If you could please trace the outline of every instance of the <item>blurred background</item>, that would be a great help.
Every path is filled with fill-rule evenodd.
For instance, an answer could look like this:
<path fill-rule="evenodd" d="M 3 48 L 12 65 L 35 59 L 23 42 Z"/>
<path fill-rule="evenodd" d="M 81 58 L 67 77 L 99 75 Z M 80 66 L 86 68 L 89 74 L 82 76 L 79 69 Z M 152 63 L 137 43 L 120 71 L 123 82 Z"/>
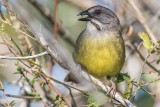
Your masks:
<path fill-rule="evenodd" d="M 22 0 L 6 0 L 8 7 L 25 21 L 38 36 L 44 43 L 56 50 L 58 56 L 71 66 L 74 62 L 72 58 L 72 52 L 73 52 L 76 39 L 82 30 L 84 30 L 86 23 L 78 21 L 79 17 L 77 14 L 86 9 L 96 5 L 102 5 L 109 8 L 116 13 L 120 21 L 122 28 L 122 33 L 126 46 L 126 61 L 121 73 L 127 74 L 130 81 L 123 81 L 117 84 L 118 90 L 123 96 L 124 98 L 129 99 L 132 103 L 138 107 L 159 107 L 160 103 L 160 85 L 158 73 L 160 68 L 159 65 L 159 46 L 158 39 L 160 35 L 160 30 L 158 29 L 160 26 L 160 0 L 132 0 L 137 8 L 140 10 L 140 14 L 142 14 L 143 18 L 139 18 L 137 13 L 129 0 Z M 3 85 L 5 93 L 9 95 L 24 96 L 35 96 L 35 92 L 31 94 L 33 85 L 36 92 L 40 94 L 42 99 L 50 106 L 56 106 L 54 107 L 64 106 L 57 94 L 53 89 L 46 86 L 42 87 L 41 81 L 46 81 L 41 75 L 42 80 L 35 78 L 35 74 L 34 70 L 40 65 L 40 69 L 44 72 L 49 74 L 53 78 L 62 82 L 92 93 L 94 97 L 98 97 L 99 93 L 100 93 L 95 86 L 86 79 L 82 72 L 70 71 L 63 68 L 52 59 L 48 54 L 32 60 L 13 60 L 1 59 L 0 64 L 0 79 Z M 0 56 L 25 56 L 38 54 L 45 51 L 41 44 L 22 33 L 20 30 L 33 37 L 33 34 L 26 28 L 24 23 L 20 23 L 21 20 L 14 16 L 1 2 L 0 6 L 0 22 L 1 26 L 0 31 Z M 69 88 L 56 82 L 52 82 L 57 90 L 68 100 L 70 105 L 70 103 L 79 107 L 88 106 L 97 106 L 91 103 L 92 97 L 87 97 L 80 92 Z M 44 107 L 45 105 L 42 100 L 36 99 L 16 98 L 13 96 L 7 96 L 8 102 L 12 104 L 12 102 L 14 107 Z M 142 39 L 139 38 L 139 32 L 147 32 L 144 23 L 148 26 L 151 31 L 157 39 L 157 43 L 156 45 L 152 43 L 152 52 L 150 52 L 143 46 Z M 6 100 L 2 91 L 0 91 L 0 107 L 6 106 Z M 100 102 L 99 106 L 110 107 L 117 106 L 113 103 L 108 103 L 107 100 Z M 139 82 L 140 73 L 143 69 L 144 72 Z M 102 95 L 99 99 L 108 99 Z M 143 63 L 148 55 L 147 63 Z M 138 89 L 139 84 L 144 86 Z M 25 73 L 16 73 L 21 71 Z M 31 63 L 32 61 L 38 65 Z M 141 20 L 145 21 L 142 24 Z M 133 82 L 138 83 L 138 86 Z M 32 83 L 34 84 L 27 84 Z"/>

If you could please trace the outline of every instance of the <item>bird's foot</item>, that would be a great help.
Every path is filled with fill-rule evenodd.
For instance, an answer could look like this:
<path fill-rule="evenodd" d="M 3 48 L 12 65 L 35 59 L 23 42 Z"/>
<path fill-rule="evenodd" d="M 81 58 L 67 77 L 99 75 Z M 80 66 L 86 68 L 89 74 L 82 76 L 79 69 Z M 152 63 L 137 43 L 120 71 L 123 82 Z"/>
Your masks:
<path fill-rule="evenodd" d="M 116 92 L 116 84 L 112 81 L 110 77 L 107 77 L 107 78 L 111 83 L 111 88 L 108 90 L 107 95 L 110 95 L 110 103 L 111 101 L 115 96 Z"/>

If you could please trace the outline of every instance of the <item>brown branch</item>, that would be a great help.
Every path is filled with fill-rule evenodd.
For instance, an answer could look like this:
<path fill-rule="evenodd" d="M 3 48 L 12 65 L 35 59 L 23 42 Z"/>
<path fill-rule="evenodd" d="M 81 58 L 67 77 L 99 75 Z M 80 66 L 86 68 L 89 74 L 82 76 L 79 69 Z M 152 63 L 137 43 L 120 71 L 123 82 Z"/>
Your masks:
<path fill-rule="evenodd" d="M 157 38 L 156 37 L 152 32 L 148 26 L 145 18 L 142 14 L 138 7 L 136 5 L 134 1 L 135 0 L 128 0 L 128 1 L 133 8 L 135 13 L 135 16 L 137 16 L 137 19 L 141 24 L 144 28 L 145 30 L 148 34 L 153 43 L 157 44 Z"/>
<path fill-rule="evenodd" d="M 20 98 L 25 99 L 38 99 L 36 97 L 26 96 L 20 96 L 7 94 L 5 95 L 8 97 Z"/>
<path fill-rule="evenodd" d="M 5 93 L 3 85 L 1 79 L 0 81 L 1 89 L 3 92 L 4 96 L 6 100 L 6 104 L 7 102 L 8 107 L 12 107 L 10 106 Z"/>
<path fill-rule="evenodd" d="M 58 0 L 55 0 L 54 5 L 54 42 L 56 42 L 57 36 L 57 18 L 58 12 L 57 14 L 58 8 Z"/>

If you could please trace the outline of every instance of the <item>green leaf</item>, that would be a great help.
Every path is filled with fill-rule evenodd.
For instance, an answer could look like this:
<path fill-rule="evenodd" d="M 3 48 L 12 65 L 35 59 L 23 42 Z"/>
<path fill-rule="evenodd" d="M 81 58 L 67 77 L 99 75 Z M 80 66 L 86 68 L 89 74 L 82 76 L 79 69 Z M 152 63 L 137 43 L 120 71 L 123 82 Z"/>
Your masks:
<path fill-rule="evenodd" d="M 35 76 L 34 75 L 35 78 L 39 77 L 39 76 L 38 72 L 32 70 L 32 74 L 33 72 Z"/>
<path fill-rule="evenodd" d="M 28 82 L 29 82 L 32 81 L 27 78 L 25 77 L 22 79 Z"/>
<path fill-rule="evenodd" d="M 37 96 L 37 93 L 35 92 L 28 92 L 27 94 L 35 96 Z"/>
<path fill-rule="evenodd" d="M 58 101 L 60 96 L 58 94 L 55 99 L 52 101 L 51 100 L 51 104 L 55 104 L 56 101 Z"/>
<path fill-rule="evenodd" d="M 128 83 L 129 82 L 133 81 L 131 80 L 129 75 L 127 74 L 129 73 L 119 73 L 116 77 L 116 82 L 115 80 L 116 84 L 118 84 L 124 81 L 125 79 Z"/>
<path fill-rule="evenodd" d="M 12 73 L 14 74 L 21 74 L 21 72 L 17 71 L 17 72 Z"/>
<path fill-rule="evenodd" d="M 0 90 L 2 90 L 2 87 L 0 83 Z"/>
<path fill-rule="evenodd" d="M 57 95 L 56 98 L 56 100 L 59 100 L 59 97 L 61 96 Z"/>
<path fill-rule="evenodd" d="M 41 99 L 41 97 L 39 93 L 37 96 L 36 94 L 36 99 Z"/>
<path fill-rule="evenodd" d="M 146 49 L 151 50 L 151 45 L 152 45 L 150 40 L 147 34 L 148 33 L 140 32 L 139 31 L 139 36 L 143 41 L 143 45 Z"/>
<path fill-rule="evenodd" d="M 157 64 L 159 64 L 160 62 L 160 58 L 157 60 Z"/>
<path fill-rule="evenodd" d="M 127 98 L 128 100 L 130 98 L 133 86 L 133 83 L 128 83 L 128 84 L 125 89 L 125 93 L 124 91 L 123 97 Z"/>
<path fill-rule="evenodd" d="M 45 85 L 45 83 L 41 83 L 41 87 L 44 87 Z"/>
<path fill-rule="evenodd" d="M 23 69 L 19 67 L 17 68 L 17 72 L 14 72 L 14 74 L 21 74 L 23 71 Z"/>
<path fill-rule="evenodd" d="M 14 106 L 15 104 L 15 100 L 11 101 L 9 104 L 10 106 Z"/>
<path fill-rule="evenodd" d="M 31 81 L 32 86 L 36 81 L 36 79 L 34 77 Z"/>

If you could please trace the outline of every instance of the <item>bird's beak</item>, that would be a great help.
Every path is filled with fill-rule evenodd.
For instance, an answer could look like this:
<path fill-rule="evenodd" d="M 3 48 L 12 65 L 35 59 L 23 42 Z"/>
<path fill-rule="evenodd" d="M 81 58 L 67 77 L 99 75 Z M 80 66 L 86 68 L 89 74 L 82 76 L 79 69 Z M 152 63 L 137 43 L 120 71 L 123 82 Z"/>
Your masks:
<path fill-rule="evenodd" d="M 92 19 L 89 15 L 88 10 L 86 10 L 82 12 L 77 15 L 78 16 L 82 15 L 80 16 L 87 16 L 85 17 L 78 19 L 80 21 L 90 21 Z"/>

